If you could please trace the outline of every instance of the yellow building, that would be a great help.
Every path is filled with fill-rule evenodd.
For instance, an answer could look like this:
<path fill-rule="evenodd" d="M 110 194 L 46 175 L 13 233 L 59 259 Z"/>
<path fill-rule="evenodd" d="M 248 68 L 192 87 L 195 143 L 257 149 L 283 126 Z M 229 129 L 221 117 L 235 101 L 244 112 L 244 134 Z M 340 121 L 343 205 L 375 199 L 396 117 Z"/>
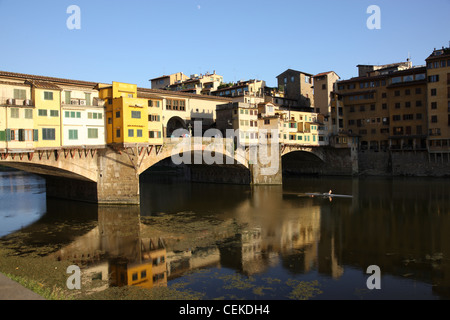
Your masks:
<path fill-rule="evenodd" d="M 99 86 L 99 97 L 107 102 L 105 105 L 107 141 L 108 145 L 117 143 L 125 145 L 130 144 L 144 144 L 148 145 L 149 140 L 148 129 L 148 99 L 137 98 L 137 85 L 131 84 L 113 82 L 111 86 Z"/>
<path fill-rule="evenodd" d="M 29 81 L 31 85 L 32 95 L 32 100 L 34 101 L 35 109 L 34 128 L 38 131 L 38 136 L 35 143 L 35 147 L 38 149 L 45 149 L 49 148 L 53 149 L 61 146 L 61 136 L 60 132 L 61 124 L 60 104 L 61 98 L 61 89 L 56 85 L 48 82 L 33 80 Z"/>
<path fill-rule="evenodd" d="M 37 131 L 35 135 L 34 124 L 35 111 L 34 105 L 31 99 L 31 87 L 22 81 L 12 81 L 9 79 L 1 80 L 0 87 L 0 150 L 9 151 L 18 149 L 23 150 L 34 148 L 34 141 L 37 136 Z"/>

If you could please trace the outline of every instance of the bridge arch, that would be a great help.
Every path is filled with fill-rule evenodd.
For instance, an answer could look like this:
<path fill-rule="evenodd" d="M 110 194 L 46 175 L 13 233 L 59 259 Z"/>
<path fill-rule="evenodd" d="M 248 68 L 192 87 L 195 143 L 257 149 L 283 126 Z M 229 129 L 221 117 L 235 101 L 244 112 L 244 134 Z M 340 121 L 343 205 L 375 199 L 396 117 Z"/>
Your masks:
<path fill-rule="evenodd" d="M 187 129 L 187 126 L 185 120 L 178 116 L 173 116 L 167 121 L 166 128 L 166 137 L 170 138 L 175 130 L 180 129 Z"/>
<path fill-rule="evenodd" d="M 29 156 L 17 155 L 5 157 L 0 161 L 0 164 L 9 167 L 35 174 L 47 176 L 53 176 L 85 181 L 97 183 L 98 179 L 98 173 L 96 156 L 91 157 L 87 155 L 86 160 L 80 163 L 78 157 L 71 157 L 68 159 L 63 156 L 52 152 L 52 153 L 42 156 Z"/>
<path fill-rule="evenodd" d="M 166 139 L 164 145 L 156 155 L 145 157 L 139 166 L 137 174 L 140 175 L 156 164 L 166 159 L 172 158 L 172 159 L 175 164 L 195 165 L 221 165 L 240 166 L 249 169 L 249 164 L 245 152 L 236 152 L 232 149 L 227 148 L 225 139 L 221 139 L 217 141 L 210 140 L 210 143 L 204 141 L 197 143 L 194 137 L 190 139 L 184 140 L 186 144 L 182 145 L 184 139 Z"/>
<path fill-rule="evenodd" d="M 282 163 L 283 173 L 289 175 L 316 175 L 321 174 L 327 171 L 327 164 L 322 153 L 313 149 L 307 148 L 301 148 L 297 149 L 291 149 L 282 153 L 281 159 Z"/>

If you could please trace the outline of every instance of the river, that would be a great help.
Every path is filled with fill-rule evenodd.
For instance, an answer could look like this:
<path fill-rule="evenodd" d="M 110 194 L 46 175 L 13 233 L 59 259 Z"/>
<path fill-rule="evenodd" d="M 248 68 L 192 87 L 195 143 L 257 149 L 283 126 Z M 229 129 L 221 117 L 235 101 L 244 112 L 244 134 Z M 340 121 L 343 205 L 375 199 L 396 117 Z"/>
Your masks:
<path fill-rule="evenodd" d="M 175 175 L 156 172 L 141 179 L 141 207 L 112 207 L 46 198 L 43 178 L 19 171 L 0 172 L 0 244 L 21 243 L 15 247 L 18 255 L 33 252 L 59 260 L 69 260 L 82 269 L 83 285 L 97 280 L 101 282 L 94 291 L 105 291 L 112 287 L 137 286 L 150 290 L 156 287 L 180 288 L 198 294 L 201 299 L 257 299 L 272 300 L 305 299 L 408 299 L 450 299 L 450 183 L 448 179 L 415 178 L 285 177 L 283 186 L 254 187 L 238 185 L 206 184 L 185 182 Z M 312 196 L 330 191 L 347 197 Z M 375 265 L 379 273 L 366 270 Z"/>

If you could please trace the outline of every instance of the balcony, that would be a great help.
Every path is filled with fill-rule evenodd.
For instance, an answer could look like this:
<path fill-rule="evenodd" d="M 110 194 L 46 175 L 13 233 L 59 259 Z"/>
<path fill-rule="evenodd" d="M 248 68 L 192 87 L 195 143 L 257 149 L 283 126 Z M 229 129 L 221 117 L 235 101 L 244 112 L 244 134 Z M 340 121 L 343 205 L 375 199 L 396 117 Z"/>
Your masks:
<path fill-rule="evenodd" d="M 21 99 L 7 98 L 5 99 L 1 99 L 0 101 L 0 105 L 13 106 L 25 106 L 34 107 L 34 104 L 32 100 L 30 99 Z"/>

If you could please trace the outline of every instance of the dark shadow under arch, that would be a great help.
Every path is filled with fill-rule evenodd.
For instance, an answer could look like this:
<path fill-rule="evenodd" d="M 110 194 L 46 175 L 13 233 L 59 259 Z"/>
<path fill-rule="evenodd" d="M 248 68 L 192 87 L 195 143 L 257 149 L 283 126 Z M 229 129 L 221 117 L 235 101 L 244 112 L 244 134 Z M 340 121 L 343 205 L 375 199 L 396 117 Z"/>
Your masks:
<path fill-rule="evenodd" d="M 326 163 L 316 155 L 310 152 L 302 151 L 293 151 L 282 156 L 282 161 L 283 175 L 319 175 L 326 171 Z"/>

